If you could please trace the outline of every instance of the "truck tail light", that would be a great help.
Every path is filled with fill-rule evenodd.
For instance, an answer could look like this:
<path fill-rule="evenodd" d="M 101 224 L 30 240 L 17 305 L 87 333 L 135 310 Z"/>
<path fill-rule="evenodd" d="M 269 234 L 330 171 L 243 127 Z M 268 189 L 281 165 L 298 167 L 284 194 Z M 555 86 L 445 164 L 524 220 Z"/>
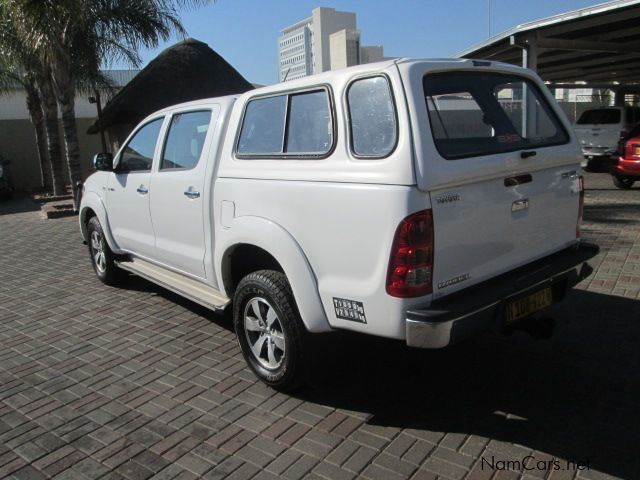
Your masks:
<path fill-rule="evenodd" d="M 401 221 L 397 228 L 392 247 L 388 270 L 386 290 L 389 295 L 401 298 L 417 297 L 431 293 L 432 289 L 434 242 L 433 219 L 431 210 L 425 210 L 413 214 Z"/>
<path fill-rule="evenodd" d="M 581 234 L 580 230 L 580 226 L 582 221 L 584 209 L 584 180 L 583 176 L 579 176 L 579 206 L 577 223 L 576 228 L 576 238 L 580 238 Z"/>

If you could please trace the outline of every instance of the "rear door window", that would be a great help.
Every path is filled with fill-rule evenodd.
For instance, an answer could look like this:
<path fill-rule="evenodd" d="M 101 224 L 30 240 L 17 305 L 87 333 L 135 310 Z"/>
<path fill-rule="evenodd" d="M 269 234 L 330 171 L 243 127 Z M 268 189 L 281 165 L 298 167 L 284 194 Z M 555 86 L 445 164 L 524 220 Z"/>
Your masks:
<path fill-rule="evenodd" d="M 211 118 L 211 111 L 196 111 L 191 112 L 175 114 L 172 118 L 164 148 L 160 170 L 187 169 L 192 169 L 198 164 L 202 151 Z"/>
<path fill-rule="evenodd" d="M 486 155 L 523 149 L 530 149 L 567 143 L 569 138 L 559 119 L 536 84 L 522 77 L 506 74 L 478 72 L 452 72 L 426 75 L 423 81 L 425 100 L 435 144 L 440 154 L 447 159 L 455 159 Z"/>

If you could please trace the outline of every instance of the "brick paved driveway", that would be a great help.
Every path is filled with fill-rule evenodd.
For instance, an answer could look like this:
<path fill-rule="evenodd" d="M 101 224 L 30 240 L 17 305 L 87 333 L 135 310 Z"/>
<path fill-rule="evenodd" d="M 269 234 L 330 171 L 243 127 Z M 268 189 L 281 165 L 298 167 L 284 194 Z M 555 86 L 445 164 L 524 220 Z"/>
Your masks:
<path fill-rule="evenodd" d="M 597 272 L 554 311 L 561 321 L 556 336 L 550 341 L 532 341 L 521 333 L 508 338 L 486 335 L 445 351 L 408 350 L 400 343 L 352 335 L 332 335 L 315 346 L 316 364 L 311 385 L 294 396 L 280 395 L 257 383 L 243 363 L 228 321 L 140 279 L 131 279 L 127 289 L 108 288 L 96 281 L 73 218 L 44 221 L 27 201 L 0 205 L 0 478 L 34 479 L 45 478 L 163 479 L 218 478 L 408 478 L 425 479 L 552 478 L 640 478 L 640 351 L 640 189 L 615 191 L 605 174 L 587 177 L 587 210 L 584 237 L 602 245 Z M 565 462 L 541 464 L 554 458 L 589 463 L 589 470 L 567 471 Z M 526 460 L 525 465 L 509 464 L 520 472 L 506 471 L 504 461 Z"/>

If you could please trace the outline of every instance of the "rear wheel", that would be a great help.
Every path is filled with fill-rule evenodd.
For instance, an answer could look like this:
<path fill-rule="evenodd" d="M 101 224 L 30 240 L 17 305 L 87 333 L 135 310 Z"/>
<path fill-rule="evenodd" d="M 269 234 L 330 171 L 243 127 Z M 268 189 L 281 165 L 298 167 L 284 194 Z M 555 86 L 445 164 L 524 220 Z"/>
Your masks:
<path fill-rule="evenodd" d="M 123 271 L 116 266 L 115 261 L 116 256 L 111 250 L 107 242 L 102 228 L 98 218 L 94 216 L 87 223 L 88 242 L 88 247 L 93 267 L 98 278 L 104 283 L 108 285 L 116 285 L 122 282 L 125 275 Z"/>
<path fill-rule="evenodd" d="M 629 177 L 627 177 L 613 176 L 613 182 L 616 187 L 620 189 L 630 189 L 633 185 L 635 182 L 635 180 Z"/>
<path fill-rule="evenodd" d="M 303 327 L 288 280 L 283 273 L 271 270 L 261 270 L 250 274 L 243 278 L 239 284 L 234 296 L 234 326 L 238 341 L 245 359 L 250 367 L 261 381 L 274 388 L 283 391 L 289 391 L 301 385 L 303 367 L 302 356 Z"/>

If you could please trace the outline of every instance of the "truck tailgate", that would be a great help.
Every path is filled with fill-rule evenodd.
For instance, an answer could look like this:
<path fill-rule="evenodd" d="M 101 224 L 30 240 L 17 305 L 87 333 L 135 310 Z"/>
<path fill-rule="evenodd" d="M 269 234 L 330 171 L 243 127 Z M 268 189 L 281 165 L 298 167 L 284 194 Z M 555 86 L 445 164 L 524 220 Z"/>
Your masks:
<path fill-rule="evenodd" d="M 431 192 L 431 200 L 435 230 L 434 275 L 433 287 L 435 297 L 450 293 L 512 269 L 559 250 L 576 241 L 576 224 L 578 216 L 579 178 L 575 168 L 560 166 L 527 173 L 509 174 Z"/>
<path fill-rule="evenodd" d="M 593 153 L 604 153 L 615 149 L 620 138 L 620 134 L 621 128 L 615 128 L 618 126 L 576 126 L 574 129 L 576 136 L 581 147 L 588 150 L 595 149 Z"/>

